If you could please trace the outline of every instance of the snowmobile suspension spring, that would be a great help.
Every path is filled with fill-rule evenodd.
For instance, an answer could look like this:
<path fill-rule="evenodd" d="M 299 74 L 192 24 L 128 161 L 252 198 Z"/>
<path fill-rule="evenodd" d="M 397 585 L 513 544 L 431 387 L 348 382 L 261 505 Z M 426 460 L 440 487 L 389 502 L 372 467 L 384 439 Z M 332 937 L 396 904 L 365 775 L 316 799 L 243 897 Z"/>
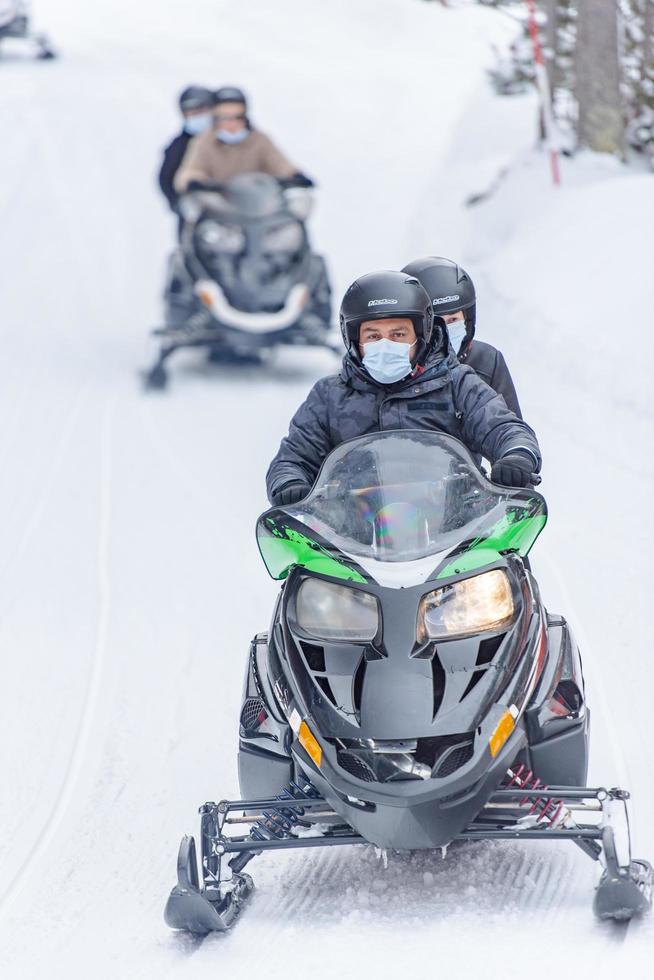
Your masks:
<path fill-rule="evenodd" d="M 555 828 L 564 822 L 569 815 L 569 812 L 561 799 L 555 799 L 547 794 L 548 787 L 541 782 L 525 765 L 520 764 L 516 770 L 508 769 L 509 782 L 502 788 L 510 789 L 514 787 L 520 789 L 533 791 L 542 790 L 544 795 L 533 799 L 532 804 L 526 815 L 529 816 L 536 815 L 539 822 L 547 823 L 551 828 Z M 519 801 L 519 806 L 524 806 L 528 801 L 527 797 Z"/>
<path fill-rule="evenodd" d="M 263 812 L 263 819 L 257 821 L 250 831 L 250 837 L 255 841 L 259 840 L 282 839 L 289 837 L 292 830 L 300 821 L 305 812 L 304 808 L 296 804 L 303 799 L 308 800 L 316 798 L 318 794 L 314 787 L 308 782 L 303 786 L 292 780 L 289 785 L 282 793 L 274 798 L 280 802 L 280 806 Z M 293 803 L 292 808 L 282 805 L 285 803 Z"/>

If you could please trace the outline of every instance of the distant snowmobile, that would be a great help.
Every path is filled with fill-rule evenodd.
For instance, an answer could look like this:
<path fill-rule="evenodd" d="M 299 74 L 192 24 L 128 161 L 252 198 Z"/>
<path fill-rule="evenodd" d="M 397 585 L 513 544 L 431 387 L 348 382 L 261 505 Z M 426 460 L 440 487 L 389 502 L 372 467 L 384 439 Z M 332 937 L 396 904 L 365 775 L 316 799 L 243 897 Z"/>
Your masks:
<path fill-rule="evenodd" d="M 261 555 L 272 578 L 284 580 L 268 633 L 257 635 L 251 645 L 240 718 L 239 777 L 243 799 L 202 805 L 200 866 L 193 837 L 184 837 L 179 851 L 177 879 L 164 913 L 169 926 L 200 934 L 230 928 L 254 887 L 244 867 L 257 854 L 278 849 L 372 844 L 399 850 L 440 848 L 455 840 L 571 840 L 603 868 L 594 899 L 597 916 L 623 921 L 650 909 L 653 875 L 649 862 L 631 858 L 625 790 L 586 786 L 589 723 L 579 651 L 566 621 L 545 611 L 536 582 L 523 561 L 546 523 L 546 500 L 535 491 L 501 488 L 484 479 L 466 448 L 451 436 L 419 429 L 368 434 L 340 445 L 329 455 L 309 496 L 293 506 L 271 508 L 258 519 L 257 534 Z"/>
<path fill-rule="evenodd" d="M 236 176 L 219 189 L 192 189 L 179 201 L 183 222 L 180 247 L 172 257 L 165 297 L 166 311 L 164 328 L 153 331 L 162 344 L 155 363 L 145 376 L 146 387 L 163 388 L 168 380 L 164 362 L 177 350 L 188 347 L 207 347 L 214 361 L 257 360 L 262 352 L 280 345 L 306 345 L 332 347 L 329 335 L 331 320 L 331 293 L 324 259 L 311 250 L 305 224 L 310 202 L 307 189 L 288 187 L 269 175 L 256 173 Z"/>
<path fill-rule="evenodd" d="M 6 39 L 15 39 L 28 41 L 35 53 L 35 57 L 42 60 L 55 58 L 56 54 L 45 35 L 32 32 L 30 28 L 29 6 L 26 0 L 0 0 L 0 43 Z"/>

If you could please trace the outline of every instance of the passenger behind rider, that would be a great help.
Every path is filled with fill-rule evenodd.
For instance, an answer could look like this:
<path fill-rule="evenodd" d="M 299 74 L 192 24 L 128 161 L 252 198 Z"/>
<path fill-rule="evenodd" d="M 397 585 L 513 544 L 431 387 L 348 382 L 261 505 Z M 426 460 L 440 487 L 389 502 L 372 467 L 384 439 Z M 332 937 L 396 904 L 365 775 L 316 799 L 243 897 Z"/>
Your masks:
<path fill-rule="evenodd" d="M 174 188 L 178 194 L 184 193 L 193 183 L 204 185 L 220 184 L 239 174 L 258 172 L 268 174 L 294 186 L 311 187 L 313 182 L 304 175 L 286 157 L 268 136 L 253 127 L 248 116 L 246 95 L 240 89 L 233 87 L 223 87 L 216 91 L 212 125 L 191 142 L 174 181 Z"/>
<path fill-rule="evenodd" d="M 183 119 L 183 130 L 174 138 L 166 148 L 159 174 L 159 185 L 173 212 L 177 212 L 178 194 L 174 187 L 174 179 L 188 148 L 190 141 L 213 124 L 212 110 L 215 104 L 214 92 L 208 88 L 192 85 L 183 90 L 179 98 L 179 106 Z"/>
<path fill-rule="evenodd" d="M 417 279 L 402 272 L 380 272 L 362 276 L 349 287 L 341 304 L 340 323 L 346 350 L 340 374 L 320 379 L 295 414 L 267 473 L 267 493 L 272 504 L 289 505 L 307 496 L 326 456 L 342 442 L 375 431 L 416 428 L 443 431 L 461 440 L 471 452 L 491 461 L 491 480 L 502 485 L 524 487 L 531 483 L 542 462 L 534 431 L 508 408 L 505 401 L 470 366 L 460 363 L 449 347 L 444 320 L 433 316 L 432 299 Z"/>
<path fill-rule="evenodd" d="M 417 278 L 431 297 L 434 314 L 442 317 L 446 324 L 451 346 L 459 361 L 470 366 L 487 384 L 504 397 L 508 407 L 521 419 L 522 414 L 512 377 L 502 353 L 492 345 L 475 337 L 476 321 L 476 293 L 473 281 L 467 272 L 455 262 L 441 257 L 427 257 L 408 263 L 402 271 Z"/>

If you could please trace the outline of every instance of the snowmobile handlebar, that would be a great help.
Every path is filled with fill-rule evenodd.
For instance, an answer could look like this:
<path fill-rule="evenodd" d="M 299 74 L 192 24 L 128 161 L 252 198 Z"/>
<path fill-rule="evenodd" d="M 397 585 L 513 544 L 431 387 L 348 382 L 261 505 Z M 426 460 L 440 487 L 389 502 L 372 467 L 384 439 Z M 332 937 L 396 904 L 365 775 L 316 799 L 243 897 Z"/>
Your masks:
<path fill-rule="evenodd" d="M 225 189 L 225 184 L 221 182 L 192 180 L 189 183 L 186 188 L 185 193 L 200 192 L 212 192 L 223 193 Z"/>
<path fill-rule="evenodd" d="M 310 189 L 316 186 L 315 182 L 300 171 L 287 178 L 276 178 L 279 185 L 282 190 L 296 189 Z M 211 192 L 224 193 L 229 183 L 227 182 L 192 180 L 186 187 L 186 193 L 197 192 Z"/>
<path fill-rule="evenodd" d="M 313 180 L 303 173 L 298 171 L 297 173 L 287 178 L 278 178 L 278 182 L 283 190 L 298 188 L 307 189 L 315 188 L 316 184 Z"/>

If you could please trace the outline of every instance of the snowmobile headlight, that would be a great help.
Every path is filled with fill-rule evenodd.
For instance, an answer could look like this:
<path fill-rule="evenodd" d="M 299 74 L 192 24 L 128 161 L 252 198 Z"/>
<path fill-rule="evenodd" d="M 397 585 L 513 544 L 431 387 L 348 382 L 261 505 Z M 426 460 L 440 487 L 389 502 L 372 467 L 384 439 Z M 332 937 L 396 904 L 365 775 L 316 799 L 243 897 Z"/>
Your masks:
<path fill-rule="evenodd" d="M 238 254 L 243 251 L 245 244 L 245 237 L 242 229 L 236 226 L 225 225 L 213 220 L 202 221 L 198 227 L 197 234 L 202 245 L 208 252 Z"/>
<path fill-rule="evenodd" d="M 270 229 L 265 235 L 264 240 L 264 251 L 269 253 L 271 252 L 280 253 L 292 253 L 300 251 L 302 247 L 304 239 L 301 225 L 297 222 L 293 221 L 289 221 Z"/>
<path fill-rule="evenodd" d="M 295 617 L 297 625 L 303 632 L 312 637 L 325 640 L 356 641 L 371 641 L 378 632 L 379 622 L 379 612 L 376 598 L 366 592 L 313 578 L 307 578 L 301 584 L 296 597 L 295 606 Z"/>
<path fill-rule="evenodd" d="M 417 632 L 419 641 L 423 642 L 427 639 L 443 639 L 474 635 L 483 632 L 505 629 L 513 622 L 516 612 L 509 576 L 501 569 L 495 569 L 435 590 L 423 597 L 419 610 Z"/>

